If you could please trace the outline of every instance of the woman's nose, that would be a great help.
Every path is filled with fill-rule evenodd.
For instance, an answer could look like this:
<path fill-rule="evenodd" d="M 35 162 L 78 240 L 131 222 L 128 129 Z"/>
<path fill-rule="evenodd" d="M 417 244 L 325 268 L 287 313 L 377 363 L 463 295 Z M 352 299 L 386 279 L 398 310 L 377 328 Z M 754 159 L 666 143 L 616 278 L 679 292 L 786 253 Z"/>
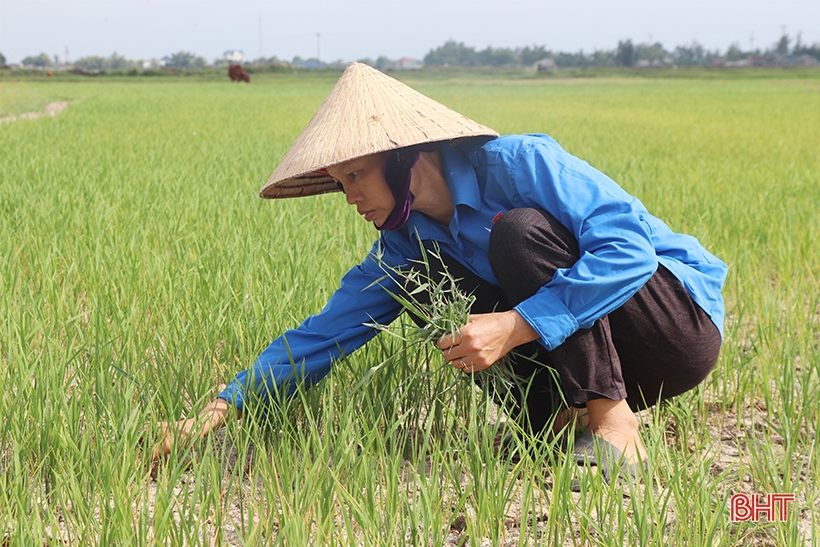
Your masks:
<path fill-rule="evenodd" d="M 348 204 L 352 205 L 359 202 L 361 198 L 361 193 L 355 190 L 349 188 L 345 190 L 345 198 Z"/>

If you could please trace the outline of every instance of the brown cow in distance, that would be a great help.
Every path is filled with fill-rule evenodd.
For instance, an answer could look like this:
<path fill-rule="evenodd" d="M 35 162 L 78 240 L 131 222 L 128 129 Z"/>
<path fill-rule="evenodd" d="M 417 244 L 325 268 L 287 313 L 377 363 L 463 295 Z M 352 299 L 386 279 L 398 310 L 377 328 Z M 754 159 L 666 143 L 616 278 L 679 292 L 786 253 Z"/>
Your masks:
<path fill-rule="evenodd" d="M 244 81 L 250 84 L 250 75 L 248 75 L 240 65 L 236 64 L 231 64 L 228 70 L 228 74 L 232 82 Z"/>

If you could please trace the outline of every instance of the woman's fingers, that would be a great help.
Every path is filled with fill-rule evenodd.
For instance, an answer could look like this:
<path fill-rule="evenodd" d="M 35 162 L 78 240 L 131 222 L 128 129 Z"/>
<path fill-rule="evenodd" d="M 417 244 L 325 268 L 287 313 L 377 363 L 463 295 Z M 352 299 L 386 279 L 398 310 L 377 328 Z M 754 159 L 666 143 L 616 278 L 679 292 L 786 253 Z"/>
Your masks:
<path fill-rule="evenodd" d="M 442 350 L 444 357 L 452 363 L 454 367 L 467 372 L 475 372 L 491 366 L 519 344 L 533 339 L 529 333 L 530 328 L 516 312 L 501 312 L 497 313 L 471 315 L 468 322 L 458 333 L 445 335 L 438 341 L 437 346 Z M 513 336 L 522 337 L 515 331 L 520 331 L 528 340 L 519 340 Z M 518 324 L 519 318 L 523 325 Z"/>
<path fill-rule="evenodd" d="M 175 423 L 160 423 L 161 433 L 160 442 L 156 448 L 154 453 L 155 459 L 169 454 L 174 446 L 185 447 L 191 439 L 191 430 L 195 421 L 192 417 L 191 419 L 181 420 Z"/>
<path fill-rule="evenodd" d="M 162 422 L 158 423 L 159 433 L 159 440 L 153 447 L 151 451 L 151 460 L 157 460 L 169 454 L 175 446 L 186 447 L 196 438 L 204 438 L 212 431 L 222 425 L 231 407 L 224 399 L 216 399 L 204 408 L 197 417 L 180 420 L 176 422 Z"/>
<path fill-rule="evenodd" d="M 485 369 L 494 363 L 495 359 L 487 357 L 493 352 L 487 352 L 473 346 L 471 342 L 465 338 L 460 344 L 442 349 L 443 356 L 450 362 L 452 366 L 459 370 L 470 373 Z"/>
<path fill-rule="evenodd" d="M 437 347 L 443 350 L 449 350 L 461 344 L 463 340 L 462 332 L 458 331 L 456 332 L 447 334 L 441 337 L 436 343 Z"/>
<path fill-rule="evenodd" d="M 494 364 L 493 362 L 481 361 L 472 361 L 467 358 L 461 358 L 451 361 L 451 365 L 458 370 L 467 373 L 475 373 L 490 367 Z"/>
<path fill-rule="evenodd" d="M 448 334 L 440 338 L 436 344 L 439 349 L 441 349 L 444 356 L 451 364 L 455 368 L 466 372 L 471 368 L 473 359 L 471 359 L 468 345 L 463 343 L 464 339 L 460 332 L 455 334 Z"/>

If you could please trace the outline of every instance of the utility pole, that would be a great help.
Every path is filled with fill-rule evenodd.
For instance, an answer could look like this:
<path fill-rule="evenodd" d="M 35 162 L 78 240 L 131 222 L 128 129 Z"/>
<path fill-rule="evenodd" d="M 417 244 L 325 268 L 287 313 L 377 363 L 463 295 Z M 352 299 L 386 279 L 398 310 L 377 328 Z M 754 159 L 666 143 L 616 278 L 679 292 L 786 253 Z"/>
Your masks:
<path fill-rule="evenodd" d="M 751 31 L 750 34 L 750 54 L 754 52 L 754 31 Z"/>
<path fill-rule="evenodd" d="M 259 15 L 259 56 L 261 60 L 263 58 L 262 37 L 262 17 L 263 16 Z"/>
<path fill-rule="evenodd" d="M 320 61 L 320 41 L 321 33 L 316 33 L 317 39 L 317 61 Z"/>
<path fill-rule="evenodd" d="M 786 25 L 781 25 L 781 38 L 778 44 L 778 53 L 784 56 L 788 55 L 788 43 L 789 41 L 786 32 Z M 781 51 L 781 44 L 782 46 L 782 54 Z"/>
<path fill-rule="evenodd" d="M 65 47 L 65 64 L 68 65 L 69 63 L 69 49 L 67 45 Z"/>

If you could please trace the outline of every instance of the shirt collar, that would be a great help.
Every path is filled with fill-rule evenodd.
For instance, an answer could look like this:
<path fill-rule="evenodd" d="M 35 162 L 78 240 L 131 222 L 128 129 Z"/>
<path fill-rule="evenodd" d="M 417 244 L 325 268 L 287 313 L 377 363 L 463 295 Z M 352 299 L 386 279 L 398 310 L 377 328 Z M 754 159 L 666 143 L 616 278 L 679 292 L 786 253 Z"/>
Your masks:
<path fill-rule="evenodd" d="M 455 146 L 444 145 L 439 148 L 443 163 L 444 174 L 450 191 L 454 207 L 465 205 L 475 210 L 479 210 L 481 203 L 481 197 L 479 192 L 475 170 L 461 150 Z"/>
<path fill-rule="evenodd" d="M 460 232 L 459 213 L 459 206 L 465 206 L 478 211 L 481 206 L 481 198 L 478 187 L 476 172 L 464 153 L 459 148 L 445 144 L 438 148 L 442 159 L 444 175 L 450 191 L 454 209 L 454 216 L 449 226 L 444 226 L 415 211 L 411 211 L 409 221 L 405 226 L 409 237 L 415 232 L 420 240 L 431 239 L 442 241 L 450 239 L 457 240 Z"/>

